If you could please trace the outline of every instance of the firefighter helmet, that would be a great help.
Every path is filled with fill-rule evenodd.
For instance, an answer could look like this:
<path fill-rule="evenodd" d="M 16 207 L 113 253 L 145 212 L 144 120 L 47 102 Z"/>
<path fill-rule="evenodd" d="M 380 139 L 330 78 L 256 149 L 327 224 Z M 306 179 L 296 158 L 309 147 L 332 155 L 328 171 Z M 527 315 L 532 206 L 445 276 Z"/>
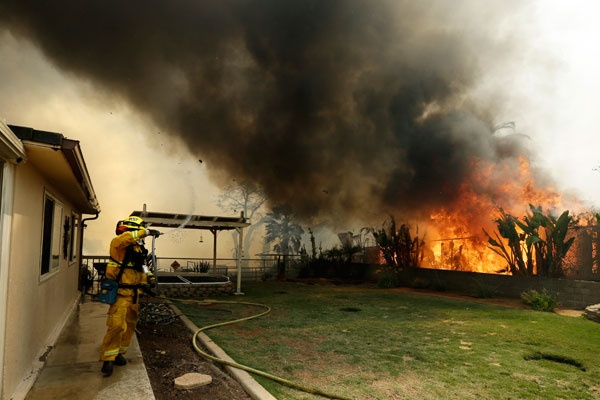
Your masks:
<path fill-rule="evenodd" d="M 127 230 L 137 230 L 145 228 L 145 224 L 141 217 L 133 216 L 129 216 L 129 217 L 122 221 L 121 225 L 125 227 L 126 227 Z"/>

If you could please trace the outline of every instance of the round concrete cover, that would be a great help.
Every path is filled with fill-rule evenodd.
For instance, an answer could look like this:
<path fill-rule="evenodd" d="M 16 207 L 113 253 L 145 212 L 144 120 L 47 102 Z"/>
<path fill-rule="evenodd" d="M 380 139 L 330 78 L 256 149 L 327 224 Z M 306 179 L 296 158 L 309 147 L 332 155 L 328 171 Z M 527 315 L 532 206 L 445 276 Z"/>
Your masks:
<path fill-rule="evenodd" d="M 212 382 L 212 377 L 209 375 L 197 373 L 188 373 L 173 380 L 176 388 L 189 390 L 208 385 Z"/>

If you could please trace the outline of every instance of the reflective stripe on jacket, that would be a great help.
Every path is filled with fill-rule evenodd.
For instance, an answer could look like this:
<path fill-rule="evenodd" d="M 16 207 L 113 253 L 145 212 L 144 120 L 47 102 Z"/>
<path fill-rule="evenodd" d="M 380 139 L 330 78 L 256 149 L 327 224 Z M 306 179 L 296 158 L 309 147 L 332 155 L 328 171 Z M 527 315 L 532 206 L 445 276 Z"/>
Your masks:
<path fill-rule="evenodd" d="M 116 280 L 122 267 L 120 264 L 125 258 L 126 250 L 128 246 L 133 246 L 134 251 L 141 252 L 143 248 L 136 242 L 146 236 L 146 229 L 142 229 L 135 231 L 127 231 L 113 238 L 111 242 L 109 252 L 111 259 L 107 265 L 106 274 L 106 278 Z M 125 268 L 118 285 L 138 285 L 146 283 L 146 275 L 143 271 L 138 271 L 132 268 Z M 119 287 L 118 294 L 126 296 L 135 296 L 134 288 L 123 288 Z M 128 266 L 133 266 L 133 262 L 128 262 Z"/>

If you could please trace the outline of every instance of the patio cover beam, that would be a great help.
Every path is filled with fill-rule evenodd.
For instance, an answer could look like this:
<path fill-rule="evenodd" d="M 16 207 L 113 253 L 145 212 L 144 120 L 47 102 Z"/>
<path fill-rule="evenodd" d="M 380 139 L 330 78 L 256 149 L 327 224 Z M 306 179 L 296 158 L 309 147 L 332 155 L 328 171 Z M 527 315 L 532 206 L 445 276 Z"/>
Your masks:
<path fill-rule="evenodd" d="M 147 224 L 153 228 L 193 229 L 208 230 L 213 233 L 214 237 L 213 262 L 213 267 L 216 268 L 217 248 L 217 233 L 222 230 L 238 230 L 239 236 L 236 262 L 237 276 L 237 290 L 236 294 L 243 294 L 241 291 L 241 254 L 242 248 L 243 228 L 250 226 L 242 212 L 240 217 L 209 216 L 197 215 L 189 215 L 158 212 L 148 212 L 145 203 L 142 211 L 133 211 L 130 215 L 137 216 L 143 219 Z"/>

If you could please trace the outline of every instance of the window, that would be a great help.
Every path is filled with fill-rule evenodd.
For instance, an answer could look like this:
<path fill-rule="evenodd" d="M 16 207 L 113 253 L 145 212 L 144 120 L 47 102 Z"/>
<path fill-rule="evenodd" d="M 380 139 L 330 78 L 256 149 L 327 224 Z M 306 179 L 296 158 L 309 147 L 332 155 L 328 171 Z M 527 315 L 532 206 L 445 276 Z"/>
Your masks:
<path fill-rule="evenodd" d="M 46 193 L 44 200 L 43 226 L 42 239 L 41 276 L 55 270 L 59 267 L 60 257 L 61 232 L 63 217 L 63 208 L 61 204 L 57 202 L 54 198 Z"/>

